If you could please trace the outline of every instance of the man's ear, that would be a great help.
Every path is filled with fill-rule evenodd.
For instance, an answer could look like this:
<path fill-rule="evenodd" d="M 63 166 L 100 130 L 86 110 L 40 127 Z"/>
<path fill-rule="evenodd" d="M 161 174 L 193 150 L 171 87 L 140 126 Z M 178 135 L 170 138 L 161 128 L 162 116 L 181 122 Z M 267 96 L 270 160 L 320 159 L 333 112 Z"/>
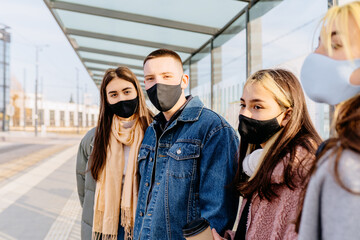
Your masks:
<path fill-rule="evenodd" d="M 183 74 L 182 76 L 181 83 L 181 87 L 182 89 L 186 89 L 188 87 L 189 81 L 189 76 L 187 74 Z"/>
<path fill-rule="evenodd" d="M 288 108 L 286 111 L 285 110 L 284 117 L 280 124 L 282 127 L 285 127 L 287 123 L 288 123 L 291 118 L 292 112 L 293 111 L 292 108 Z"/>

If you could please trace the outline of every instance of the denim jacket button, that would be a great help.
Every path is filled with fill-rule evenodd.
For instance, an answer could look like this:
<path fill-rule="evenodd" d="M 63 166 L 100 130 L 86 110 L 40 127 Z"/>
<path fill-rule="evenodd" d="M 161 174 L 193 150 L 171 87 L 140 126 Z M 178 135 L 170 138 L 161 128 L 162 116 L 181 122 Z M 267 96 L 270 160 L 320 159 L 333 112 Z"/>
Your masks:
<path fill-rule="evenodd" d="M 144 215 L 143 212 L 141 212 L 138 214 L 142 217 Z"/>
<path fill-rule="evenodd" d="M 181 149 L 179 148 L 176 152 L 178 155 L 181 154 Z"/>
<path fill-rule="evenodd" d="M 147 183 L 146 181 L 145 186 L 147 186 L 148 188 L 149 184 L 148 181 Z"/>
<path fill-rule="evenodd" d="M 149 213 L 150 214 L 146 214 L 149 216 L 153 215 Z"/>
<path fill-rule="evenodd" d="M 152 156 L 151 158 L 150 156 L 150 162 L 154 161 L 153 160 Z"/>

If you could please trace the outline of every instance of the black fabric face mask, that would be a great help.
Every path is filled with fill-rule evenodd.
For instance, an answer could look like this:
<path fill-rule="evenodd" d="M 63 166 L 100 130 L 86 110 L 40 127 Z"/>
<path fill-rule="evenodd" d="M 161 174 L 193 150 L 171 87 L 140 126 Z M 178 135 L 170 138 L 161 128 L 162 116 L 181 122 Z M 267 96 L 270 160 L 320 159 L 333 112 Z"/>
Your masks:
<path fill-rule="evenodd" d="M 135 98 L 130 100 L 120 101 L 114 104 L 109 104 L 109 106 L 113 113 L 120 117 L 124 118 L 128 118 L 133 115 L 136 111 L 138 106 L 139 100 L 138 102 L 138 97 Z"/>
<path fill-rule="evenodd" d="M 170 85 L 158 83 L 153 86 L 147 90 L 146 91 L 149 98 L 152 103 L 158 110 L 162 112 L 166 112 L 172 108 L 173 108 L 179 99 L 182 93 L 181 83 L 181 81 L 179 85 Z"/>
<path fill-rule="evenodd" d="M 257 120 L 250 118 L 247 117 L 243 115 L 239 115 L 239 123 L 238 130 L 241 137 L 243 139 L 247 142 L 253 144 L 260 144 L 265 142 L 269 139 L 282 128 L 279 124 L 276 118 L 282 114 L 281 112 L 278 116 L 272 119 L 268 120 Z"/>

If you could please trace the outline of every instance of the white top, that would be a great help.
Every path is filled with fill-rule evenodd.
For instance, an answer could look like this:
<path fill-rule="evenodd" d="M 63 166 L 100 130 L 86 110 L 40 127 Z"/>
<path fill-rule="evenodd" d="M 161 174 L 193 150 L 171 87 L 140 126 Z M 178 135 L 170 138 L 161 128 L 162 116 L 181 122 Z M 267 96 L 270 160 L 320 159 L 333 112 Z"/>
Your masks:
<path fill-rule="evenodd" d="M 123 178 L 123 182 L 124 184 L 126 169 L 127 169 L 128 161 L 130 150 L 130 146 L 124 145 L 123 146 L 123 150 L 125 163 L 124 167 Z M 131 128 L 134 124 L 135 120 L 131 120 L 133 121 L 123 121 L 122 124 L 123 122 L 123 127 L 126 128 Z"/>

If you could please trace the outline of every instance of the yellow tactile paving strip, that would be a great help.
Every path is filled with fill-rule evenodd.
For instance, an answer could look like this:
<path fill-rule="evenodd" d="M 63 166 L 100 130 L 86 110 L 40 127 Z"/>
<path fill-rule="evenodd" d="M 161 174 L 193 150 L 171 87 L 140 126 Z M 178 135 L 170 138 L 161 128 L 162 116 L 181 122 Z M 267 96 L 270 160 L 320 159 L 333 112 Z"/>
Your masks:
<path fill-rule="evenodd" d="M 13 176 L 20 172 L 49 157 L 67 148 L 72 145 L 68 145 L 58 144 L 59 145 L 54 145 L 47 148 L 43 149 L 40 150 L 30 154 L 13 160 L 12 161 L 0 164 L 0 182 Z"/>

